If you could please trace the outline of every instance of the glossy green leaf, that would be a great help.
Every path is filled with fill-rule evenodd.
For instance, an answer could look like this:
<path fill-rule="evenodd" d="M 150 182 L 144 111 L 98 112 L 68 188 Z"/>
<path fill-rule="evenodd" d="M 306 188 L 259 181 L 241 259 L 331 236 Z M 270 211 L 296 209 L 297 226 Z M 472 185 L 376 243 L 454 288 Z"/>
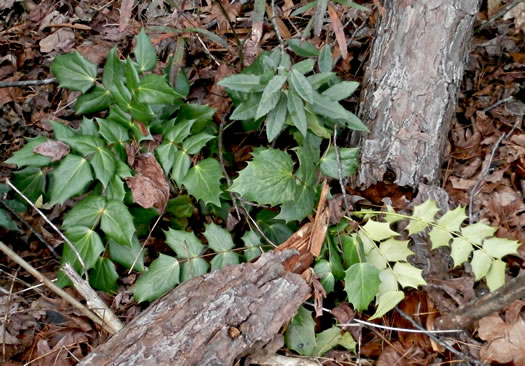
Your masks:
<path fill-rule="evenodd" d="M 135 47 L 133 51 L 137 61 L 139 72 L 150 71 L 155 67 L 157 59 L 156 51 L 151 42 L 149 38 L 146 34 L 144 28 L 142 28 L 139 34 L 135 38 Z"/>
<path fill-rule="evenodd" d="M 262 254 L 261 243 L 261 239 L 259 235 L 252 230 L 246 232 L 241 238 L 244 244 L 247 249 L 244 250 L 244 256 L 246 263 L 258 257 Z"/>
<path fill-rule="evenodd" d="M 208 245 L 213 251 L 217 252 L 223 252 L 231 250 L 234 246 L 231 234 L 223 228 L 213 223 L 205 224 L 205 230 L 203 234 L 208 241 Z"/>
<path fill-rule="evenodd" d="M 428 200 L 423 203 L 414 207 L 414 211 L 412 217 L 418 220 L 410 220 L 407 228 L 409 235 L 411 235 L 423 231 L 429 224 L 434 222 L 434 218 L 439 209 L 436 205 L 436 202 L 433 200 Z"/>
<path fill-rule="evenodd" d="M 132 241 L 132 246 L 127 246 L 121 245 L 113 240 L 110 239 L 108 242 L 110 256 L 111 260 L 123 266 L 127 269 L 131 269 L 132 265 L 135 263 L 133 270 L 140 272 L 144 272 L 144 260 L 145 250 L 141 250 L 141 245 L 135 235 Z"/>
<path fill-rule="evenodd" d="M 66 227 L 66 228 L 74 226 L 83 226 L 95 229 L 98 224 L 101 217 L 104 212 L 106 205 L 106 200 L 104 197 L 93 194 L 76 203 L 72 209 L 65 214 L 62 226 Z"/>
<path fill-rule="evenodd" d="M 234 74 L 224 78 L 218 82 L 218 85 L 231 90 L 243 92 L 258 92 L 264 90 L 265 86 L 260 84 L 260 76 L 251 74 Z"/>
<path fill-rule="evenodd" d="M 201 161 L 189 170 L 188 173 L 182 182 L 189 194 L 206 203 L 212 203 L 217 206 L 221 206 L 219 196 L 222 191 L 220 185 L 220 181 L 223 177 L 221 166 L 218 161 L 212 158 L 208 158 Z"/>
<path fill-rule="evenodd" d="M 343 262 L 346 268 L 348 268 L 354 264 L 361 262 L 356 241 L 354 238 L 348 235 L 341 235 L 342 243 L 342 254 Z"/>
<path fill-rule="evenodd" d="M 231 265 L 235 265 L 240 263 L 239 254 L 234 252 L 228 251 L 224 252 L 222 252 L 214 256 L 210 262 L 212 271 L 217 270 L 219 270 L 226 266 Z"/>
<path fill-rule="evenodd" d="M 18 228 L 16 224 L 11 218 L 8 213 L 8 212 L 3 209 L 0 208 L 0 227 L 2 227 L 8 230 L 18 230 Z"/>
<path fill-rule="evenodd" d="M 245 169 L 240 172 L 238 177 L 234 180 L 230 190 L 241 194 L 242 198 L 262 204 L 267 204 L 275 206 L 287 201 L 291 201 L 295 199 L 298 187 L 293 174 L 293 162 L 290 156 L 286 153 L 280 150 L 272 149 L 266 149 L 253 154 L 254 158 Z"/>
<path fill-rule="evenodd" d="M 50 194 L 49 202 L 51 206 L 57 203 L 62 203 L 68 199 L 83 192 L 92 181 L 93 177 L 91 169 L 88 161 L 80 156 L 69 154 L 61 162 L 57 169 L 51 171 Z"/>
<path fill-rule="evenodd" d="M 105 109 L 109 107 L 113 100 L 110 91 L 100 87 L 96 85 L 89 93 L 79 96 L 75 105 L 74 110 L 79 114 L 85 114 L 97 112 Z"/>
<path fill-rule="evenodd" d="M 347 293 L 348 301 L 352 303 L 355 309 L 359 311 L 367 309 L 370 304 L 378 292 L 380 282 L 379 275 L 379 271 L 373 266 L 367 263 L 358 263 L 353 265 L 345 271 L 345 292 Z"/>
<path fill-rule="evenodd" d="M 272 110 L 276 106 L 279 101 L 282 91 L 281 89 L 287 79 L 287 75 L 275 75 L 268 83 L 265 88 L 262 95 L 256 114 L 255 118 L 257 119 L 265 115 Z"/>
<path fill-rule="evenodd" d="M 47 141 L 47 139 L 41 136 L 34 138 L 27 138 L 27 142 L 23 148 L 15 152 L 12 157 L 6 160 L 5 163 L 10 164 L 14 164 L 19 167 L 26 166 L 45 166 L 51 164 L 51 158 L 46 156 L 41 155 L 33 152 L 34 148 L 43 143 Z"/>
<path fill-rule="evenodd" d="M 166 141 L 159 145 L 155 150 L 156 155 L 158 160 L 162 166 L 166 174 L 169 174 L 172 168 L 175 159 L 175 155 L 178 150 L 175 144 L 170 141 Z"/>
<path fill-rule="evenodd" d="M 215 136 L 208 134 L 203 132 L 192 136 L 186 139 L 183 144 L 182 148 L 186 153 L 191 155 L 198 154 L 201 150 L 207 143 L 209 141 L 215 138 Z"/>
<path fill-rule="evenodd" d="M 28 167 L 24 169 L 17 172 L 13 172 L 14 177 L 13 184 L 28 198 L 34 203 L 43 193 L 45 189 L 46 185 L 46 177 L 41 169 L 33 167 Z"/>
<path fill-rule="evenodd" d="M 190 134 L 192 127 L 196 121 L 196 119 L 190 118 L 190 119 L 177 122 L 173 127 L 168 130 L 165 136 L 166 141 L 171 141 L 176 144 L 182 144 L 183 140 L 187 138 Z"/>
<path fill-rule="evenodd" d="M 111 178 L 115 175 L 116 169 L 116 161 L 111 152 L 104 148 L 99 148 L 93 155 L 91 159 L 90 158 L 90 163 L 95 173 L 95 177 L 102 183 L 105 188 L 107 187 Z"/>
<path fill-rule="evenodd" d="M 145 301 L 152 301 L 160 297 L 168 292 L 180 282 L 180 266 L 178 260 L 170 256 L 160 253 L 158 258 L 153 261 L 146 272 L 141 275 L 135 284 L 133 291 L 135 299 L 138 303 Z"/>
<path fill-rule="evenodd" d="M 181 282 L 183 282 L 195 277 L 205 274 L 209 271 L 209 265 L 207 261 L 202 258 L 193 258 L 189 260 L 182 263 Z"/>
<path fill-rule="evenodd" d="M 137 120 L 141 122 L 147 122 L 151 120 L 155 115 L 151 107 L 146 103 L 140 103 L 134 100 L 128 105 L 129 109 L 128 110 L 131 115 L 133 119 Z M 143 136 L 142 131 L 138 128 L 133 130 L 135 136 Z M 132 128 L 135 123 L 132 122 L 130 124 Z M 155 103 L 150 103 L 153 104 Z"/>
<path fill-rule="evenodd" d="M 291 84 L 297 93 L 302 99 L 308 103 L 313 104 L 313 95 L 314 91 L 311 85 L 307 79 L 298 70 L 292 69 L 290 76 L 290 80 Z"/>
<path fill-rule="evenodd" d="M 316 334 L 316 345 L 313 351 L 313 356 L 321 356 L 336 346 L 340 345 L 351 351 L 355 351 L 355 348 L 357 344 L 349 332 L 344 332 L 338 327 L 334 325 L 330 328 L 320 333 Z"/>
<path fill-rule="evenodd" d="M 295 351 L 304 356 L 308 356 L 312 355 L 316 343 L 315 340 L 315 323 L 312 317 L 312 313 L 301 306 L 298 311 L 297 315 L 293 319 L 286 329 L 285 338 L 285 343 L 288 348 Z"/>
<path fill-rule="evenodd" d="M 88 270 L 94 267 L 99 257 L 104 251 L 104 247 L 98 233 L 85 226 L 72 226 L 67 229 L 65 233 L 66 237 L 71 241 L 81 257 L 85 265 L 85 269 Z M 70 263 L 77 272 L 81 272 L 82 267 L 76 255 L 67 243 L 63 243 L 63 251 L 61 263 Z"/>
<path fill-rule="evenodd" d="M 61 139 L 72 147 L 73 151 L 77 152 L 83 156 L 87 156 L 91 154 L 96 153 L 99 149 L 103 148 L 105 144 L 104 144 L 103 140 L 98 137 L 92 136 L 74 136 L 70 137 L 66 137 Z"/>
<path fill-rule="evenodd" d="M 426 285 L 426 281 L 422 278 L 422 270 L 415 267 L 409 263 L 398 262 L 393 266 L 393 271 L 398 281 L 402 287 L 411 287 L 416 288 L 421 285 Z"/>
<path fill-rule="evenodd" d="M 356 171 L 359 165 L 359 148 L 338 148 L 341 167 L 341 173 L 342 177 L 347 177 L 353 175 Z M 330 147 L 328 151 L 320 160 L 320 167 L 322 175 L 328 176 L 335 179 L 339 179 L 339 168 L 338 168 L 336 152 L 334 148 Z"/>
<path fill-rule="evenodd" d="M 154 74 L 145 75 L 140 82 L 137 95 L 139 103 L 150 104 L 173 104 L 178 99 L 184 97 L 178 94 L 174 89 L 169 86 L 166 79 L 162 76 Z"/>
<path fill-rule="evenodd" d="M 174 155 L 173 162 L 173 166 L 170 177 L 176 182 L 177 186 L 181 187 L 188 172 L 191 166 L 191 161 L 188 155 L 184 152 L 180 150 L 175 150 Z"/>
<path fill-rule="evenodd" d="M 275 218 L 281 219 L 287 222 L 294 221 L 300 221 L 307 217 L 310 214 L 312 214 L 315 201 L 315 194 L 312 187 L 305 185 L 301 185 L 297 187 L 296 195 L 296 199 L 291 201 L 285 201 L 282 206 L 279 215 Z"/>
<path fill-rule="evenodd" d="M 297 93 L 293 89 L 289 89 L 287 97 L 287 106 L 290 117 L 293 123 L 301 133 L 304 136 L 306 136 L 307 126 L 307 121 L 303 102 Z"/>
<path fill-rule="evenodd" d="M 303 57 L 318 56 L 319 52 L 316 47 L 312 44 L 306 41 L 302 41 L 299 39 L 288 39 L 287 42 L 290 48 L 298 55 Z"/>
<path fill-rule="evenodd" d="M 54 121 L 51 121 L 51 123 L 56 139 L 62 141 L 63 138 L 68 137 L 76 136 L 77 135 L 76 131 L 66 124 Z"/>
<path fill-rule="evenodd" d="M 125 64 L 125 72 L 126 84 L 129 89 L 133 91 L 137 89 L 139 84 L 140 80 L 137 69 L 136 68 L 133 63 L 129 57 L 127 57 Z"/>
<path fill-rule="evenodd" d="M 390 291 L 378 296 L 376 303 L 377 306 L 376 311 L 369 320 L 377 319 L 381 317 L 394 308 L 403 300 L 404 296 L 404 291 Z"/>
<path fill-rule="evenodd" d="M 323 259 L 315 264 L 314 269 L 315 274 L 320 277 L 320 281 L 327 294 L 333 292 L 335 283 L 335 279 L 332 273 L 330 264 L 327 260 Z"/>
<path fill-rule="evenodd" d="M 51 70 L 57 79 L 60 87 L 83 92 L 84 93 L 91 88 L 96 79 L 97 73 L 97 69 L 96 65 L 92 63 L 75 51 L 75 52 L 63 55 L 57 55 L 51 65 Z"/>
<path fill-rule="evenodd" d="M 94 267 L 90 272 L 89 277 L 89 282 L 92 287 L 97 290 L 102 291 L 109 293 L 117 293 L 117 281 L 119 276 L 116 270 L 115 265 L 109 258 L 99 257 Z"/>
<path fill-rule="evenodd" d="M 109 143 L 122 145 L 129 140 L 129 134 L 127 129 L 121 125 L 114 121 L 107 119 L 97 118 L 98 126 L 98 131 L 101 136 Z"/>
<path fill-rule="evenodd" d="M 358 82 L 350 81 L 343 81 L 334 85 L 322 92 L 322 95 L 327 97 L 335 101 L 339 101 L 347 98 L 354 93 L 357 88 L 358 88 L 359 84 Z"/>
<path fill-rule="evenodd" d="M 131 246 L 133 236 L 135 233 L 135 227 L 133 222 L 133 218 L 129 211 L 127 206 L 123 203 L 118 201 L 112 200 L 113 201 L 108 201 L 101 217 L 101 228 L 107 236 L 122 245 L 126 245 Z"/>
<path fill-rule="evenodd" d="M 273 141 L 280 133 L 283 129 L 287 111 L 287 98 L 285 93 L 282 93 L 279 101 L 276 107 L 270 111 L 266 120 L 266 132 L 268 141 Z"/>
<path fill-rule="evenodd" d="M 177 257 L 187 259 L 199 256 L 204 252 L 204 246 L 195 235 L 193 232 L 188 232 L 179 230 L 175 230 L 170 228 L 167 232 L 165 230 L 166 242 L 170 247 L 177 255 Z"/>
<path fill-rule="evenodd" d="M 319 70 L 322 72 L 327 72 L 327 73 L 332 71 L 332 66 L 333 62 L 331 49 L 329 45 L 325 44 L 322 48 L 319 55 L 318 62 Z"/>
<path fill-rule="evenodd" d="M 119 92 L 118 91 L 115 86 L 124 82 L 124 63 L 119 60 L 117 53 L 117 46 L 114 46 L 110 51 L 106 57 L 106 61 L 103 72 L 102 81 L 104 88 L 114 94 Z"/>

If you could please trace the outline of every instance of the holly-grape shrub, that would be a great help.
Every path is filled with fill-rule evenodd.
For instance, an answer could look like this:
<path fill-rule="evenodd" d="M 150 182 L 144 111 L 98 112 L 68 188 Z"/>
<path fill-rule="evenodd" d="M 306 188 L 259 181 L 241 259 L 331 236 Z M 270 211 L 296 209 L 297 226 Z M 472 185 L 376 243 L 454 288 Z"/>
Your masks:
<path fill-rule="evenodd" d="M 116 46 L 108 54 L 101 80 L 97 80 L 97 66 L 75 52 L 57 56 L 50 67 L 61 87 L 81 93 L 74 108 L 78 115 L 101 115 L 92 119 L 84 117 L 78 129 L 52 121 L 56 141 L 44 137 L 28 138 L 25 146 L 5 162 L 24 168 L 15 172 L 13 182 L 27 197 L 46 210 L 73 198 L 75 203 L 65 216 L 61 226 L 83 260 L 67 245 L 63 245 L 62 263 L 68 262 L 98 290 L 116 293 L 119 276 L 116 265 L 141 273 L 133 288 L 136 302 L 153 301 L 184 281 L 228 265 L 253 260 L 267 248 L 266 241 L 278 244 L 286 240 L 307 216 L 312 215 L 324 176 L 336 180 L 354 173 L 358 165 L 358 148 L 336 148 L 330 142 L 335 127 L 367 131 L 366 125 L 339 103 L 357 90 L 358 82 L 341 80 L 332 69 L 332 52 L 327 44 L 320 50 L 308 42 L 292 39 L 287 42 L 287 47 L 261 53 L 250 67 L 219 82 L 227 91 L 235 106 L 229 118 L 232 123 L 241 123 L 246 131 L 265 131 L 269 144 L 282 134 L 291 136 L 295 146 L 285 150 L 264 146 L 255 147 L 247 166 L 235 174 L 231 185 L 226 184 L 219 154 L 229 171 L 234 168 L 230 153 L 221 151 L 217 141 L 218 127 L 212 118 L 216 110 L 208 106 L 184 102 L 191 86 L 182 68 L 172 87 L 167 80 L 173 57 L 160 76 L 151 72 L 157 64 L 156 51 L 143 29 L 135 39 L 134 58 L 119 59 Z M 464 226 L 465 208 L 459 207 L 436 218 L 439 209 L 432 200 L 415 207 L 412 215 L 397 214 L 390 206 L 384 212 L 365 210 L 353 212 L 329 230 L 322 254 L 316 259 L 314 268 L 327 294 L 339 301 L 349 301 L 357 311 L 366 310 L 375 298 L 375 318 L 380 317 L 396 306 L 404 297 L 403 289 L 425 285 L 422 272 L 408 261 L 410 240 L 401 240 L 391 224 L 406 219 L 403 238 L 427 230 L 433 248 L 450 247 L 455 267 L 469 261 L 477 281 L 484 279 L 491 291 L 505 282 L 505 264 L 501 257 L 516 252 L 519 242 L 493 237 L 496 229 L 482 223 Z M 304 355 L 321 355 L 338 344 L 353 351 L 356 344 L 352 336 L 335 325 L 316 335 L 312 313 L 303 307 L 288 327 L 285 339 L 288 347 Z M 236 245 L 231 233 L 215 222 L 226 222 L 232 207 L 232 195 L 240 199 L 237 204 L 255 216 L 255 221 L 264 238 L 251 228 L 240 237 L 244 245 Z M 146 267 L 144 262 L 145 250 L 142 245 L 161 216 L 166 219 L 159 224 L 174 255 L 160 254 Z M 194 232 L 189 221 L 196 211 L 209 222 L 202 233 Z M 59 270 L 57 284 L 64 287 L 70 284 L 68 278 Z M 0 224 L 12 229 L 13 225 L 0 210 Z M 302 61 L 294 63 L 287 50 L 293 51 Z M 358 226 L 351 217 L 360 220 Z"/>

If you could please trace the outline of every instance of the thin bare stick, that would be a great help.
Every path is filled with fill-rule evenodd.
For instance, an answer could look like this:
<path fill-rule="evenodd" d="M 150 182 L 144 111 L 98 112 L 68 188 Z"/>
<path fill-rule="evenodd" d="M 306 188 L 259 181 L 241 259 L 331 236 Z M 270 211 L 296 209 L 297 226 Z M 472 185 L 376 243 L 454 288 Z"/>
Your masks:
<path fill-rule="evenodd" d="M 50 280 L 38 271 L 1 241 L 0 242 L 0 250 L 6 254 L 11 259 L 18 264 L 38 280 L 44 283 L 48 288 L 68 302 L 83 314 L 112 335 L 115 334 L 114 330 L 96 315 L 77 300 L 66 292 L 57 286 Z"/>
<path fill-rule="evenodd" d="M 485 28 L 501 17 L 502 17 L 513 8 L 523 2 L 523 0 L 516 0 L 512 3 L 507 5 L 495 14 L 478 28 L 475 32 L 476 33 Z"/>
<path fill-rule="evenodd" d="M 496 107 L 501 104 L 508 102 L 514 99 L 514 97 L 512 96 L 508 96 L 510 97 L 505 98 L 482 110 L 481 112 L 486 112 Z"/>
<path fill-rule="evenodd" d="M 42 211 L 35 206 L 29 198 L 28 198 L 16 187 L 12 184 L 8 178 L 6 178 L 6 184 L 8 185 L 16 192 L 34 209 L 59 235 L 67 244 L 74 253 L 82 267 L 83 272 L 85 275 L 87 280 L 87 273 L 85 264 L 77 249 L 73 244 L 54 224 L 44 215 Z"/>
<path fill-rule="evenodd" d="M 412 324 L 415 328 L 420 330 L 421 332 L 425 334 L 430 338 L 443 347 L 459 357 L 460 357 L 469 362 L 479 365 L 486 365 L 484 362 L 477 360 L 466 354 L 462 352 L 455 349 L 447 343 L 442 341 L 436 336 L 431 333 L 414 320 L 411 317 L 396 306 L 396 311 L 404 318 Z"/>
<path fill-rule="evenodd" d="M 516 121 L 511 130 L 507 134 L 502 134 L 493 147 L 492 151 L 487 163 L 480 176 L 476 183 L 470 192 L 469 199 L 469 206 L 468 210 L 469 216 L 469 222 L 471 225 L 474 221 L 473 214 L 473 208 L 474 200 L 475 196 L 479 193 L 480 187 L 482 183 L 485 179 L 487 175 L 497 150 L 502 141 L 510 137 L 514 131 L 516 129 L 523 119 L 523 116 L 518 116 Z"/>
<path fill-rule="evenodd" d="M 114 330 L 115 334 L 125 326 L 122 323 L 106 304 L 102 301 L 91 287 L 88 282 L 82 279 L 69 263 L 66 263 L 62 268 L 62 270 L 72 282 L 75 288 L 82 296 L 86 300 L 86 304 L 88 308 L 98 315 L 99 318 L 103 320 L 106 324 Z"/>
<path fill-rule="evenodd" d="M 163 215 L 161 213 L 157 219 L 153 226 L 149 232 L 147 237 L 143 243 L 140 250 L 134 260 L 129 270 L 128 269 L 128 274 L 130 274 L 134 267 L 137 261 L 145 247 L 146 244 L 150 238 L 153 230 L 155 229 L 158 223 Z"/>
<path fill-rule="evenodd" d="M 47 79 L 39 80 L 34 80 L 4 81 L 0 81 L 0 88 L 13 87 L 37 86 L 45 85 L 49 84 L 56 83 L 56 78 L 51 78 Z"/>
<path fill-rule="evenodd" d="M 6 307 L 6 311 L 4 317 L 3 325 L 2 344 L 2 355 L 3 361 L 5 364 L 6 360 L 5 358 L 6 352 L 6 337 L 8 322 L 8 316 L 10 312 L 10 308 L 13 292 L 14 284 L 15 284 L 18 273 L 18 269 L 13 276 L 8 296 Z"/>

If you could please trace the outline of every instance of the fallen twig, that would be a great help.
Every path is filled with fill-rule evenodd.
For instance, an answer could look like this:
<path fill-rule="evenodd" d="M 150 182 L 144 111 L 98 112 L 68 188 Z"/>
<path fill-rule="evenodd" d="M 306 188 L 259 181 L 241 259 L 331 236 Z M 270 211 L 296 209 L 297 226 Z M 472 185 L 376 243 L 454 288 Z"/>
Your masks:
<path fill-rule="evenodd" d="M 47 85 L 48 84 L 56 83 L 56 78 L 51 78 L 47 79 L 39 80 L 34 80 L 4 81 L 0 81 L 0 88 L 13 87 L 35 86 Z"/>

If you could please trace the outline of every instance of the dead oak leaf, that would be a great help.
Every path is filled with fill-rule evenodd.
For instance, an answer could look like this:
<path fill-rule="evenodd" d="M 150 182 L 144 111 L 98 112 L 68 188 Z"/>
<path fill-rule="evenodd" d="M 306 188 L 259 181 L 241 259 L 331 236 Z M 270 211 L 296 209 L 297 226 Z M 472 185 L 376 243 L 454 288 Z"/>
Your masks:
<path fill-rule="evenodd" d="M 126 182 L 132 193 L 133 201 L 145 208 L 155 207 L 162 213 L 166 207 L 169 196 L 169 185 L 164 175 L 162 168 L 152 153 L 147 153 L 135 157 L 133 167 L 137 173 L 135 176 L 126 178 Z"/>
<path fill-rule="evenodd" d="M 512 323 L 506 322 L 496 314 L 482 318 L 479 322 L 479 328 L 478 333 L 481 338 L 486 341 L 480 351 L 480 355 L 483 360 L 487 362 L 509 363 L 513 361 L 515 365 L 525 365 L 525 321 L 520 317 Z"/>
<path fill-rule="evenodd" d="M 52 140 L 41 143 L 33 149 L 33 152 L 49 157 L 50 157 L 52 162 L 58 161 L 68 154 L 69 154 L 70 150 L 70 146 L 60 141 L 55 141 Z"/>

